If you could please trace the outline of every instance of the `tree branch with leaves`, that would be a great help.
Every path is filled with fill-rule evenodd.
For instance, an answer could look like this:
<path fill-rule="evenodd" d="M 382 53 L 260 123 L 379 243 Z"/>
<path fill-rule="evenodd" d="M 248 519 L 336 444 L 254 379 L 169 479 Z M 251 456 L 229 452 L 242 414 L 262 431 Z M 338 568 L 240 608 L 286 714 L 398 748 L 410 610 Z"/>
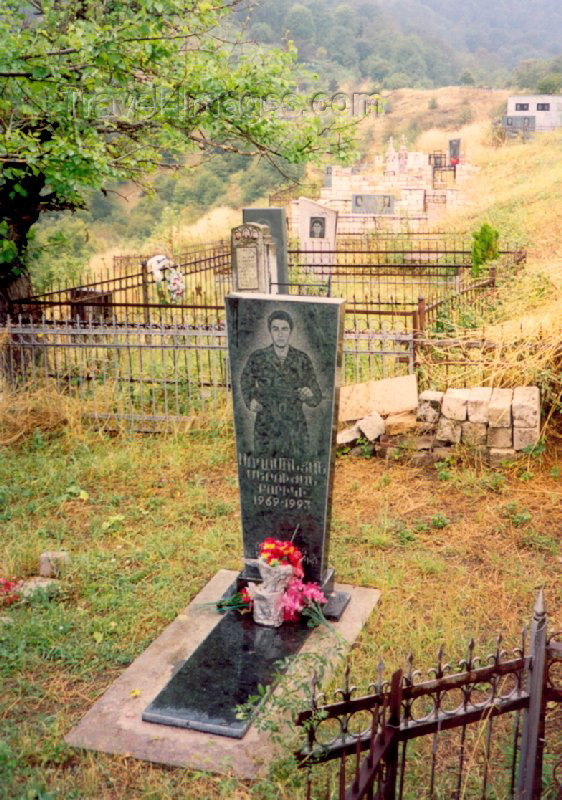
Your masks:
<path fill-rule="evenodd" d="M 11 301 L 31 290 L 27 248 L 31 229 L 44 212 L 83 209 L 92 190 L 105 190 L 109 184 L 131 180 L 146 186 L 150 174 L 162 167 L 180 166 L 190 151 L 244 153 L 297 164 L 322 153 L 345 158 L 352 150 L 352 130 L 344 122 L 317 117 L 296 94 L 289 113 L 279 113 L 270 102 L 264 113 L 264 99 L 283 98 L 295 90 L 294 49 L 262 49 L 246 42 L 232 14 L 240 1 L 214 5 L 206 0 L 143 0 L 142 4 L 115 0 L 34 0 L 26 5 L 16 0 L 4 0 L 4 12 L 0 21 L 0 314 L 5 313 Z"/>

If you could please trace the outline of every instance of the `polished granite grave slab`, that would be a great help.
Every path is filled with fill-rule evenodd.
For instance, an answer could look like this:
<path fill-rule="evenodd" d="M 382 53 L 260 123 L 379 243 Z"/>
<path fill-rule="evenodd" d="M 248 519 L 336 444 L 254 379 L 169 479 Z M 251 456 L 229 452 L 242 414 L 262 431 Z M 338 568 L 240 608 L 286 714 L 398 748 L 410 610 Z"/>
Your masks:
<path fill-rule="evenodd" d="M 311 631 L 304 623 L 287 623 L 279 628 L 269 628 L 255 624 L 250 614 L 245 617 L 229 611 L 141 715 L 144 721 L 193 729 L 238 738 L 244 735 L 251 723 L 251 718 L 237 719 L 237 707 L 247 702 L 251 696 L 256 695 L 260 685 L 266 687 L 272 683 L 277 672 L 276 662 L 298 652 Z"/>
<path fill-rule="evenodd" d="M 65 742 L 70 746 L 139 759 L 155 763 L 233 775 L 247 780 L 265 774 L 275 753 L 275 747 L 268 735 L 252 726 L 241 739 L 167 725 L 156 725 L 142 720 L 142 710 L 158 695 L 184 662 L 222 619 L 209 604 L 225 593 L 238 574 L 231 570 L 220 570 L 193 600 L 106 690 L 95 702 L 65 737 Z M 379 600 L 380 592 L 375 589 L 336 584 L 335 590 L 350 594 L 351 600 L 341 619 L 332 626 L 351 646 Z M 314 652 L 324 654 L 332 666 L 338 663 L 340 657 L 335 654 L 332 634 L 322 627 L 312 630 L 300 653 Z"/>

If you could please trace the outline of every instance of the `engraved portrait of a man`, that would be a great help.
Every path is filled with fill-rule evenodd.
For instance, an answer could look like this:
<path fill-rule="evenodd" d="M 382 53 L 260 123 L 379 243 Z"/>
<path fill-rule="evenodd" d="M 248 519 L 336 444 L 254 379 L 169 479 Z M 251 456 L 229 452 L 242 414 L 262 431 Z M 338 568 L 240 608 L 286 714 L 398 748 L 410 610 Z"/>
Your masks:
<path fill-rule="evenodd" d="M 308 428 L 303 406 L 316 407 L 322 401 L 322 395 L 310 357 L 304 352 L 292 346 L 290 342 L 294 326 L 292 317 L 285 311 L 279 310 L 271 313 L 267 321 L 271 342 L 269 346 L 254 351 L 250 354 L 242 372 L 240 380 L 242 396 L 246 407 L 255 416 L 254 427 L 254 455 L 266 457 L 305 457 L 309 455 L 310 447 Z"/>

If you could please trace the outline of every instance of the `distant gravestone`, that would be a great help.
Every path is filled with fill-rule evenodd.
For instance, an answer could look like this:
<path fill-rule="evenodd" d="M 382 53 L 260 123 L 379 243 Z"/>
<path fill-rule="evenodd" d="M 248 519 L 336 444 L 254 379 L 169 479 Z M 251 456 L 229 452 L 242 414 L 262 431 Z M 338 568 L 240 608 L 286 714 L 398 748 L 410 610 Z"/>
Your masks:
<path fill-rule="evenodd" d="M 394 214 L 394 196 L 389 194 L 374 194 L 360 195 L 352 195 L 352 213 L 357 214 L 369 214 L 373 215 L 390 214 Z"/>
<path fill-rule="evenodd" d="M 245 560 L 258 558 L 260 543 L 267 537 L 293 540 L 304 556 L 305 579 L 323 584 L 330 580 L 328 565 L 329 514 L 343 321 L 344 301 L 339 299 L 298 297 L 280 299 L 264 295 L 232 294 L 226 297 L 228 335 Z M 252 566 L 247 564 L 240 580 L 255 579 Z"/>
<path fill-rule="evenodd" d="M 287 293 L 289 280 L 287 250 L 288 246 L 287 241 L 287 217 L 285 208 L 277 207 L 270 207 L 266 208 L 243 208 L 243 222 L 248 223 L 252 222 L 268 226 L 270 234 L 274 240 L 276 245 L 277 277 L 279 293 Z M 273 287 L 274 294 L 276 291 L 277 287 Z"/>
<path fill-rule="evenodd" d="M 393 175 L 397 173 L 399 167 L 398 154 L 395 149 L 392 135 L 389 140 L 385 156 L 385 174 L 389 175 Z"/>
<path fill-rule="evenodd" d="M 324 170 L 323 185 L 324 188 L 332 188 L 332 166 L 326 166 Z"/>
<path fill-rule="evenodd" d="M 408 151 L 405 139 L 405 137 L 402 137 L 401 144 L 398 155 L 399 169 L 399 173 L 406 173 L 408 169 Z"/>
<path fill-rule="evenodd" d="M 264 293 L 278 293 L 278 275 L 275 243 L 269 232 L 268 226 L 255 223 L 247 223 L 232 229 L 231 236 L 231 256 L 233 288 L 237 291 L 248 291 Z"/>
<path fill-rule="evenodd" d="M 300 249 L 309 251 L 302 256 L 303 263 L 312 266 L 331 266 L 334 261 L 334 254 L 330 251 L 335 251 L 337 226 L 337 211 L 305 198 L 301 197 L 299 201 L 299 237 Z"/>
<path fill-rule="evenodd" d="M 448 152 L 449 162 L 451 165 L 455 165 L 459 163 L 460 159 L 460 153 L 461 141 L 460 137 L 455 139 L 450 139 L 448 142 Z"/>

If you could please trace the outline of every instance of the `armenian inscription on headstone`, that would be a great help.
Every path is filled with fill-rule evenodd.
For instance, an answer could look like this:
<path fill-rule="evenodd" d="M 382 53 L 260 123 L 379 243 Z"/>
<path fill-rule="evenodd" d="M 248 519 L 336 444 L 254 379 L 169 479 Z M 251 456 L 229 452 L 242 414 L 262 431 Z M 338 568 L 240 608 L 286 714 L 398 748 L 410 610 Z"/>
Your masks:
<path fill-rule="evenodd" d="M 240 293 L 226 297 L 228 333 L 245 560 L 258 558 L 260 543 L 269 536 L 292 540 L 304 554 L 305 580 L 323 583 L 328 577 L 329 502 L 332 477 L 334 436 L 336 420 L 344 301 L 339 299 L 273 297 Z M 241 579 L 256 579 L 251 567 L 247 565 Z"/>
<path fill-rule="evenodd" d="M 286 293 L 288 290 L 287 286 L 289 279 L 288 274 L 287 245 L 287 220 L 286 209 L 279 207 L 270 207 L 266 208 L 243 208 L 243 223 L 257 223 L 263 225 L 267 225 L 271 236 L 275 240 L 276 251 L 277 279 L 279 286 L 272 285 L 272 293 Z M 240 285 L 238 290 L 244 290 Z"/>
<path fill-rule="evenodd" d="M 232 267 L 233 285 L 236 290 L 243 291 L 253 291 L 265 293 L 278 292 L 278 279 L 275 242 L 270 235 L 268 226 L 254 223 L 249 223 L 232 229 L 231 239 L 232 247 Z"/>

